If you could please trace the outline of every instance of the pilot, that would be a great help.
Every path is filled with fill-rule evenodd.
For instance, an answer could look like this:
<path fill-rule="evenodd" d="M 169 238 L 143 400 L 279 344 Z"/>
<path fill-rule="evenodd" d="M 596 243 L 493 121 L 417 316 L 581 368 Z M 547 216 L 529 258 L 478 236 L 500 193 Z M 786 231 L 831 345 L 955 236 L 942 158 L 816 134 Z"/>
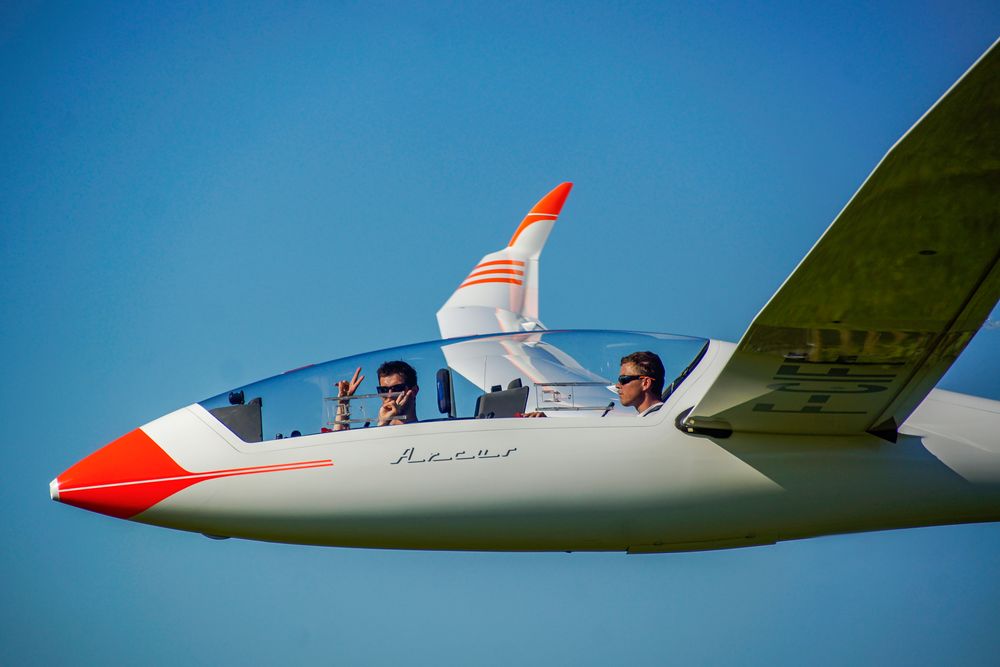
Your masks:
<path fill-rule="evenodd" d="M 635 408 L 640 418 L 658 411 L 662 406 L 661 395 L 663 390 L 665 371 L 659 356 L 649 351 L 638 351 L 621 358 L 620 373 L 616 386 L 622 406 Z"/>
<path fill-rule="evenodd" d="M 378 384 L 376 388 L 382 399 L 378 417 L 378 426 L 414 423 L 418 421 L 416 413 L 416 396 L 419 391 L 416 369 L 404 361 L 398 360 L 384 362 L 377 370 Z M 350 381 L 342 380 L 338 382 L 338 397 L 342 398 L 354 395 L 364 378 L 359 366 Z M 349 401 L 343 400 L 338 402 L 337 414 L 334 427 L 335 431 L 350 429 L 350 412 Z"/>
<path fill-rule="evenodd" d="M 622 358 L 620 362 L 620 373 L 616 387 L 622 406 L 635 408 L 640 418 L 658 411 L 662 406 L 661 395 L 663 390 L 665 373 L 664 367 L 658 355 L 649 351 L 637 351 Z M 545 412 L 529 412 L 520 416 L 528 418 L 546 417 Z"/>

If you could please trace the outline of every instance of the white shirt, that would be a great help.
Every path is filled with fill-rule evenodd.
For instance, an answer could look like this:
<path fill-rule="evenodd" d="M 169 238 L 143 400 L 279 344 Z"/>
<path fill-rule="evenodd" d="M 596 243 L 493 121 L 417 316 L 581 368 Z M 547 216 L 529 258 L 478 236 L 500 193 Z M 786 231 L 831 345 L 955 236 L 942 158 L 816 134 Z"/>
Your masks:
<path fill-rule="evenodd" d="M 663 406 L 663 402 L 658 402 L 641 412 L 636 416 L 640 417 L 644 417 L 650 414 L 659 410 Z"/>

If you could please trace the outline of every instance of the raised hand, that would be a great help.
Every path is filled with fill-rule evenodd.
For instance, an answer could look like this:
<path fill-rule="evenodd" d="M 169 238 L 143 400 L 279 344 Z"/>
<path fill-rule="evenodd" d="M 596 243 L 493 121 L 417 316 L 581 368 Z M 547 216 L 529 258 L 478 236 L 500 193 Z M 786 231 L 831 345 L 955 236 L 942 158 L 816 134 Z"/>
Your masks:
<path fill-rule="evenodd" d="M 338 381 L 337 385 L 338 389 L 338 397 L 353 396 L 363 380 L 364 380 L 364 376 L 360 375 L 362 368 L 358 367 L 350 381 L 344 380 Z"/>
<path fill-rule="evenodd" d="M 358 367 L 350 381 L 344 380 L 337 381 L 338 394 L 338 398 L 345 398 L 354 395 L 364 378 L 361 374 L 361 367 Z M 350 430 L 350 409 L 348 400 L 342 400 L 338 402 L 337 413 L 333 431 Z"/>
<path fill-rule="evenodd" d="M 405 423 L 405 421 L 399 418 L 406 410 L 416 391 L 411 388 L 401 392 L 393 398 L 383 400 L 382 406 L 379 408 L 378 426 L 391 425 L 395 425 Z"/>

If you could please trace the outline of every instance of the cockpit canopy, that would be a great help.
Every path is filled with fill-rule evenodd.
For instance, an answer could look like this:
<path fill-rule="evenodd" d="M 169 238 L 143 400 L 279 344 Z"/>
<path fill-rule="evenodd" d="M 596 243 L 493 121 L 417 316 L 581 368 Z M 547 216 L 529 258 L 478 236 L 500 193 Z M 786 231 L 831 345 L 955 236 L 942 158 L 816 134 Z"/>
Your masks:
<path fill-rule="evenodd" d="M 622 357 L 641 349 L 655 352 L 666 367 L 664 394 L 668 394 L 693 366 L 708 342 L 703 339 L 653 333 L 573 330 L 508 333 L 432 341 L 348 357 L 302 368 L 220 394 L 199 403 L 246 443 L 331 431 L 339 427 L 362 428 L 376 425 L 382 398 L 377 392 L 376 369 L 386 361 L 403 360 L 417 371 L 416 415 L 419 421 L 477 418 L 515 417 L 525 412 L 544 412 L 548 417 L 634 416 L 634 411 L 621 406 L 614 388 Z M 349 402 L 351 418 L 338 417 L 338 380 L 350 380 L 359 366 L 364 379 Z"/>

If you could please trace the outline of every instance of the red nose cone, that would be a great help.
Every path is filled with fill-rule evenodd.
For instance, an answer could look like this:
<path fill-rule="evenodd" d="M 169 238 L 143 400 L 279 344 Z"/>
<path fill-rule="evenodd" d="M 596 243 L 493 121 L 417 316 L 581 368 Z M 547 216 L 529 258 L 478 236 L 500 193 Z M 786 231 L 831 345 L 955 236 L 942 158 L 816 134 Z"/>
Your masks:
<path fill-rule="evenodd" d="M 70 505 L 120 518 L 131 518 L 169 496 L 198 481 L 172 459 L 142 429 L 136 429 L 107 445 L 70 468 L 53 481 L 50 489 L 53 499 Z"/>

